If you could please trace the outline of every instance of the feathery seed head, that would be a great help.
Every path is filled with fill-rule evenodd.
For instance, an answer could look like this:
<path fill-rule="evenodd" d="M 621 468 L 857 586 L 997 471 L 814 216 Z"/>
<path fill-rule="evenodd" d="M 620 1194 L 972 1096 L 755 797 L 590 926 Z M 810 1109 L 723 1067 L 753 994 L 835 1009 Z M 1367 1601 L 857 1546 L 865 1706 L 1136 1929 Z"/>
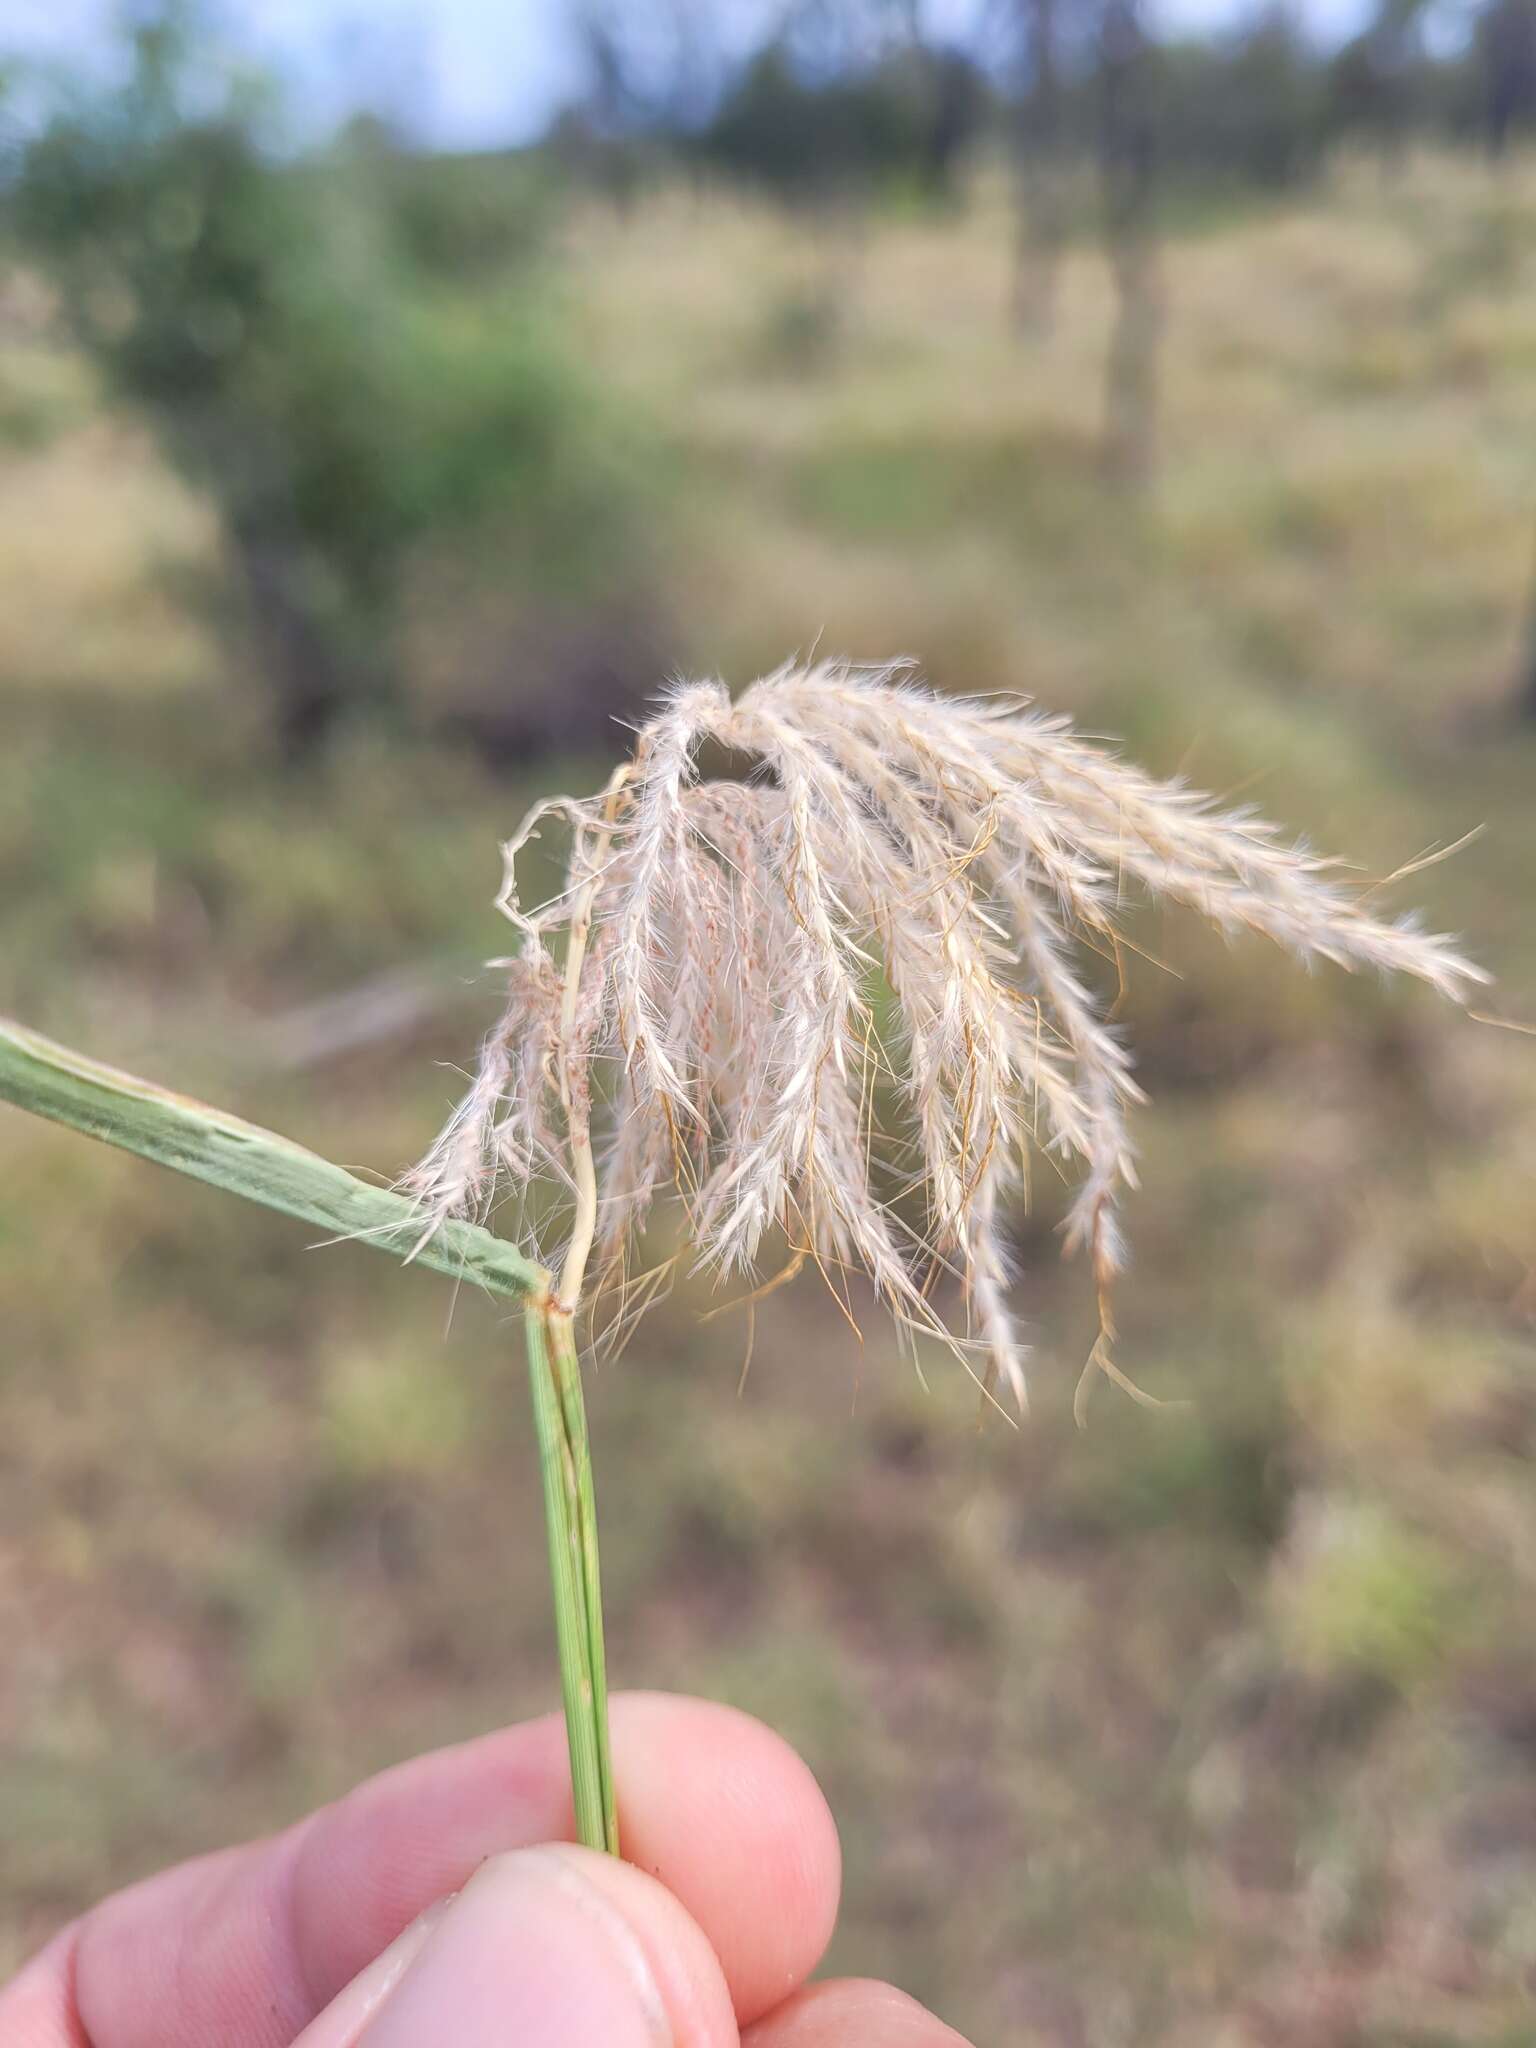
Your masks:
<path fill-rule="evenodd" d="M 1023 1399 L 1022 1351 L 1008 1306 L 1005 1216 L 1037 1146 L 1077 1171 L 1066 1245 L 1091 1253 L 1108 1339 L 1108 1288 L 1124 1257 L 1116 1202 L 1136 1178 L 1127 1115 L 1140 1099 L 1129 1057 L 1079 970 L 1078 951 L 1112 945 L 1123 884 L 1193 908 L 1221 928 L 1258 930 L 1301 958 L 1410 974 L 1457 1002 L 1484 976 L 1440 937 L 1372 916 L 1311 853 L 1253 815 L 1143 773 L 1019 700 L 954 700 L 920 688 L 905 665 L 870 670 L 833 662 L 780 669 L 732 700 L 718 682 L 674 688 L 603 794 L 540 804 L 507 845 L 500 907 L 523 937 L 520 957 L 506 963 L 508 1000 L 469 1091 L 410 1180 L 431 1229 L 449 1214 L 485 1213 L 499 1184 L 546 1175 L 565 1191 L 569 1236 L 560 1300 L 575 1308 L 591 1252 L 612 1272 L 658 1196 L 676 1195 L 699 1257 L 725 1272 L 750 1271 L 775 1230 L 829 1275 L 862 1269 L 908 1329 L 946 1334 L 929 1296 L 938 1269 L 958 1271 L 986 1371 Z M 543 819 L 563 818 L 572 835 L 564 889 L 531 911 L 517 895 L 517 859 Z M 695 757 L 707 741 L 756 759 L 759 773 L 746 784 L 701 781 Z"/>

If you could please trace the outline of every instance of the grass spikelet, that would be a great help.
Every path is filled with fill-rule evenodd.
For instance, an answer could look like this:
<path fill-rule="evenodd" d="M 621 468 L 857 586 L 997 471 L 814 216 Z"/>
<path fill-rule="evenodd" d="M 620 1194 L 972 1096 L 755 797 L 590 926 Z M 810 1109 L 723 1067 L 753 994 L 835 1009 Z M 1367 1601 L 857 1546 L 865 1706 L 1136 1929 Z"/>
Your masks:
<path fill-rule="evenodd" d="M 450 1216 L 485 1214 L 497 1183 L 546 1172 L 565 1193 L 569 1244 L 559 1301 L 574 1310 L 594 1246 L 603 1271 L 623 1274 L 627 1244 L 663 1196 L 681 1201 L 697 1258 L 722 1273 L 752 1273 L 766 1240 L 782 1228 L 793 1269 L 813 1260 L 837 1289 L 848 1267 L 864 1271 L 908 1332 L 938 1332 L 1023 1404 L 1023 1350 L 1008 1303 L 1007 1209 L 1024 1189 L 1031 1147 L 1052 1155 L 1075 1179 L 1065 1244 L 1090 1256 L 1104 1325 L 1093 1363 L 1119 1380 L 1109 1354 L 1111 1285 L 1125 1258 L 1117 1204 L 1136 1176 L 1128 1120 L 1141 1098 L 1126 1049 L 1079 964 L 1087 952 L 1119 959 L 1116 912 L 1128 890 L 1191 908 L 1222 930 L 1259 932 L 1300 960 L 1409 975 L 1459 1004 L 1485 976 L 1444 938 L 1374 914 L 1325 861 L 1260 818 L 1141 771 L 1024 701 L 947 699 L 921 687 L 904 666 L 865 669 L 832 662 L 780 669 L 732 700 L 718 682 L 678 687 L 639 733 L 632 760 L 597 798 L 542 804 L 509 843 L 501 907 L 522 935 L 522 953 L 507 966 L 507 1003 L 469 1091 L 409 1184 L 429 1233 Z M 538 822 L 558 816 L 571 831 L 566 885 L 545 905 L 525 911 L 517 895 L 516 860 Z M 706 740 L 758 762 L 748 783 L 701 781 L 696 758 Z M 948 1331 L 929 1298 L 936 1269 L 954 1270 L 963 1282 L 969 1327 Z"/>

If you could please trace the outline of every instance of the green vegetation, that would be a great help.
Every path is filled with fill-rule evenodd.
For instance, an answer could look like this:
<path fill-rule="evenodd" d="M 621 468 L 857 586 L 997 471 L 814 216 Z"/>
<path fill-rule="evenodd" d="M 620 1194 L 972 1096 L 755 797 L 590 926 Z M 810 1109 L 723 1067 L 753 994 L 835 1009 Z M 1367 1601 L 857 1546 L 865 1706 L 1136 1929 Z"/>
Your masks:
<path fill-rule="evenodd" d="M 780 1724 L 819 1769 L 844 1825 L 850 1875 L 837 1967 L 894 1975 L 982 2041 L 1481 2048 L 1530 2038 L 1536 1946 L 1536 1650 L 1532 1643 L 1536 1072 L 1530 1040 L 1144 918 L 1126 963 L 1125 1013 L 1155 1099 L 1118 1355 L 1151 1391 L 1195 1403 L 1152 1415 L 1101 1390 L 1080 1436 L 1069 1404 L 1094 1325 L 1087 1276 L 1056 1261 L 1060 1192 L 1046 1175 L 1020 1228 L 1021 1302 L 1037 1337 L 1030 1425 L 979 1431 L 973 1390 L 937 1357 L 925 1394 L 872 1314 L 861 1347 L 809 1274 L 759 1306 L 749 1375 L 746 1316 L 699 1324 L 704 1292 L 684 1286 L 589 1383 L 609 1574 L 611 1681 L 717 1692 Z M 650 664 L 746 677 L 810 642 L 865 658 L 910 650 L 943 687 L 1029 689 L 1164 769 L 1252 797 L 1380 874 L 1480 824 L 1484 835 L 1410 886 L 1499 975 L 1498 1013 L 1536 1018 L 1536 736 L 1510 716 L 1521 672 L 1536 483 L 1536 180 L 1528 163 L 1423 158 L 1394 183 L 1346 164 L 1281 208 L 1211 219 L 1169 243 L 1162 476 L 1139 511 L 1106 495 L 1095 464 L 1108 283 L 1089 249 L 1067 253 L 1052 333 L 1024 346 L 1009 330 L 1008 196 L 984 180 L 961 213 L 885 217 L 861 229 L 841 348 L 768 360 L 762 339 L 806 284 L 804 232 L 751 203 L 665 188 L 624 216 L 578 204 L 558 226 L 571 375 L 657 449 L 669 538 L 655 559 L 655 614 L 673 620 Z M 8 1964 L 105 1885 L 282 1819 L 392 1757 L 551 1704 L 540 1499 L 515 1329 L 467 1289 L 446 1332 L 440 1291 L 376 1258 L 297 1253 L 294 1229 L 10 1113 L 0 1117 L 0 1594 L 9 1649 L 0 1683 L 0 1959 Z M 594 783 L 591 739 L 501 775 L 441 735 L 349 726 L 301 782 L 269 772 L 241 635 L 211 637 L 178 596 L 218 561 L 218 510 L 48 337 L 46 293 L 17 278 L 0 352 L 5 407 L 46 424 L 8 441 L 0 481 L 0 1010 L 233 1106 L 359 1171 L 392 1175 L 434 1131 L 496 992 L 468 968 L 500 945 L 497 844 L 536 788 Z M 406 577 L 397 630 L 420 688 L 517 613 L 490 575 Z M 503 257 L 451 289 L 470 330 L 504 290 Z M 518 686 L 571 692 L 570 670 L 534 635 Z"/>
<path fill-rule="evenodd" d="M 250 79 L 219 74 L 194 11 L 175 5 L 134 30 L 126 81 L 64 109 L 25 154 L 12 206 L 20 245 L 58 287 L 71 330 L 109 390 L 149 420 L 163 453 L 216 510 L 222 546 L 245 595 L 254 642 L 289 753 L 308 752 L 357 703 L 398 707 L 405 683 L 400 610 L 410 571 L 432 547 L 496 549 L 500 573 L 522 588 L 589 598 L 623 549 L 629 507 L 618 465 L 602 456 L 590 389 L 562 354 L 536 264 L 538 204 L 532 180 L 503 179 L 494 201 L 470 169 L 409 168 L 365 128 L 332 153 L 279 166 L 277 113 Z M 13 441 L 35 415 L 12 401 Z"/>

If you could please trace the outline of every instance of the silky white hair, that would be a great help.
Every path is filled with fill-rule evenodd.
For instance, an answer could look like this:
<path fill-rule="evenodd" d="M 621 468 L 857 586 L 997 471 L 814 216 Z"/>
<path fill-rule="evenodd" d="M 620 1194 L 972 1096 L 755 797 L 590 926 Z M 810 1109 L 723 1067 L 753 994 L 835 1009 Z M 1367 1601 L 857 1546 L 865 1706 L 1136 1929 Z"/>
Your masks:
<path fill-rule="evenodd" d="M 776 671 L 733 700 L 718 681 L 674 687 L 603 794 L 538 804 L 506 847 L 501 909 L 521 934 L 502 1018 L 485 1041 L 473 1085 L 409 1182 L 431 1231 L 448 1214 L 487 1214 L 500 1185 L 549 1178 L 561 1190 L 569 1245 L 558 1301 L 574 1310 L 592 1248 L 611 1274 L 659 1196 L 676 1195 L 697 1257 L 726 1272 L 749 1272 L 777 1233 L 830 1278 L 862 1269 L 907 1329 L 940 1332 L 1024 1400 L 1023 1351 L 1008 1304 L 1005 1217 L 1038 1147 L 1076 1172 L 1065 1244 L 1091 1253 L 1103 1326 L 1094 1361 L 1111 1374 L 1109 1284 L 1125 1259 L 1116 1202 L 1136 1178 L 1127 1114 L 1141 1099 L 1129 1055 L 1079 968 L 1079 952 L 1116 949 L 1116 912 L 1127 887 L 1193 908 L 1221 929 L 1262 932 L 1301 960 L 1411 974 L 1457 1002 L 1484 976 L 1443 937 L 1372 915 L 1317 856 L 1253 814 L 1144 773 L 1020 699 L 959 700 L 920 688 L 905 665 L 872 669 L 831 662 Z M 558 817 L 571 831 L 565 888 L 532 911 L 518 897 L 518 860 L 541 822 Z M 701 780 L 695 758 L 708 742 L 755 762 L 748 782 Z M 964 1282 L 967 1329 L 947 1331 L 929 1297 L 943 1267 Z"/>

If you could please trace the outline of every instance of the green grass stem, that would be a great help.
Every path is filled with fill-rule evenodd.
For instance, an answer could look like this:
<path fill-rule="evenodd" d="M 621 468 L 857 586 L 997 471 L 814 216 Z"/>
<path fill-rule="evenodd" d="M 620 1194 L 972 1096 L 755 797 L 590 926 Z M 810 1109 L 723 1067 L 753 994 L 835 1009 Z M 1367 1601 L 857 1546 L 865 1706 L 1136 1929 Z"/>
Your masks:
<path fill-rule="evenodd" d="M 575 1347 L 572 1316 L 556 1308 L 547 1315 L 555 1377 L 575 1484 L 578 1548 L 592 1698 L 591 1709 L 601 1796 L 601 1835 L 589 1845 L 602 1846 L 618 1854 L 618 1829 L 610 1740 L 595 1493 L 579 1362 Z"/>
<path fill-rule="evenodd" d="M 579 1365 L 569 1316 L 551 1308 L 551 1277 L 504 1241 L 475 1225 L 451 1220 L 423 1241 L 420 1212 L 410 1198 L 363 1180 L 276 1133 L 98 1062 L 0 1017 L 0 1099 L 268 1208 L 525 1302 L 525 1333 L 547 1523 L 557 1638 L 578 1836 L 584 1845 L 618 1853 L 618 1837 L 610 1751 L 594 1492 Z"/>
<path fill-rule="evenodd" d="M 578 1839 L 586 1846 L 617 1852 L 618 1842 L 609 1757 L 601 1613 L 598 1601 L 595 1514 L 582 1399 L 567 1317 L 531 1302 L 524 1313 L 528 1358 L 544 1490 L 557 1639 Z"/>
<path fill-rule="evenodd" d="M 509 1243 L 472 1224 L 449 1220 L 423 1243 L 421 1212 L 408 1196 L 366 1181 L 282 1136 L 191 1098 L 105 1065 L 0 1017 L 0 1099 L 283 1214 L 502 1294 L 522 1299 L 547 1293 L 550 1277 Z"/>

